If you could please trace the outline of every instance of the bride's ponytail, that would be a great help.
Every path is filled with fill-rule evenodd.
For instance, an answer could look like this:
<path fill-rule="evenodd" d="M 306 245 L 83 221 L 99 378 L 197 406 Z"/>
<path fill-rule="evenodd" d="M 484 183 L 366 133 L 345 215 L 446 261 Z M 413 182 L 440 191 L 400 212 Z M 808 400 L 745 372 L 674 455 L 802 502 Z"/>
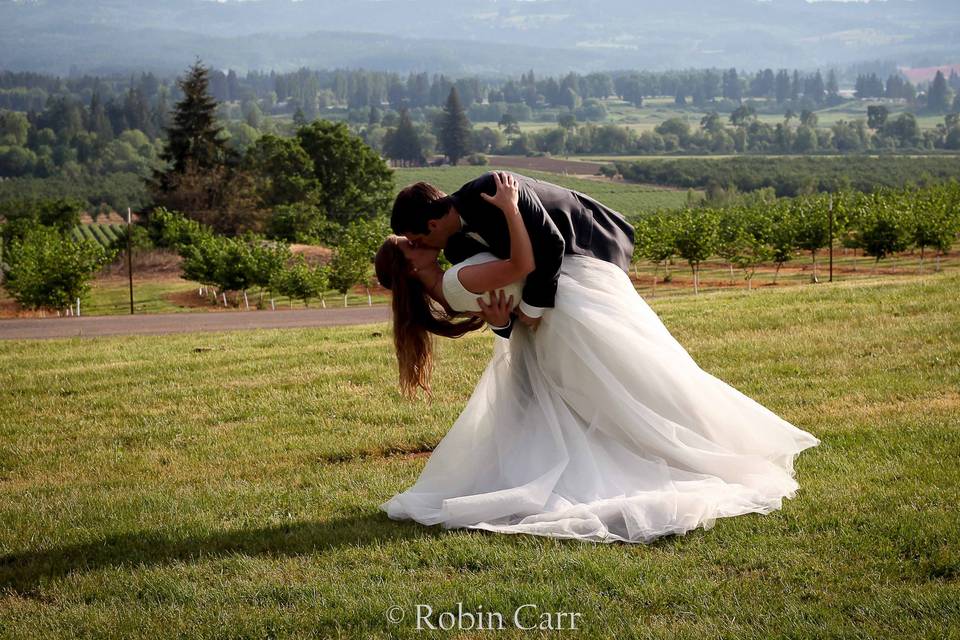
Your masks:
<path fill-rule="evenodd" d="M 438 308 L 429 296 L 420 280 L 410 273 L 407 261 L 395 238 L 390 236 L 382 245 L 375 258 L 375 269 L 380 284 L 391 291 L 394 342 L 399 368 L 399 382 L 401 390 L 407 396 L 415 396 L 419 388 L 431 394 L 430 381 L 433 368 L 433 335 L 454 338 L 460 337 L 471 331 L 479 329 L 484 325 L 483 319 L 472 317 L 458 321 L 453 319 L 462 316 L 447 308 Z"/>

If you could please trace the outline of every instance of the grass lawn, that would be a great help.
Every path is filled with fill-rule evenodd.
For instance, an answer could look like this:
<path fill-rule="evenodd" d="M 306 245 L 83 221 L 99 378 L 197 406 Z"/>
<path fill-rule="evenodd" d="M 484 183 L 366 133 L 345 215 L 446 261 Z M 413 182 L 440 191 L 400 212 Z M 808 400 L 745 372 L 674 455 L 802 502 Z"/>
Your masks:
<path fill-rule="evenodd" d="M 950 637 L 960 625 L 960 514 L 957 510 L 960 448 L 960 274 L 956 273 L 650 299 L 651 305 L 702 366 L 824 441 L 796 460 L 801 491 L 778 512 L 719 519 L 714 527 L 644 545 L 598 544 L 437 528 L 389 520 L 377 505 L 414 482 L 431 450 L 461 411 L 491 351 L 489 332 L 441 343 L 434 401 L 406 401 L 397 394 L 390 334 L 384 326 L 0 342 L 0 611 L 0 638 L 230 638 L 275 637 L 418 638 L 412 612 L 419 603 L 440 611 L 497 611 L 509 622 L 516 607 L 532 603 L 541 612 L 580 612 L 577 637 L 797 637 Z M 385 620 L 389 607 L 401 606 L 406 618 L 397 625 Z M 536 637 L 510 626 L 497 637 Z M 487 637 L 476 630 L 446 637 Z"/>

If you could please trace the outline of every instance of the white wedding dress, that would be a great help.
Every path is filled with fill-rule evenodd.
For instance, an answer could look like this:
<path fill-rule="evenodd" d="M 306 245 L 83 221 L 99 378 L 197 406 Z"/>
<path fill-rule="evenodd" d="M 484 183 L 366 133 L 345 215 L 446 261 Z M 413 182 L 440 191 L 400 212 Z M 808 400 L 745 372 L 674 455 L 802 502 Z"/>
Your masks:
<path fill-rule="evenodd" d="M 679 344 L 617 266 L 591 257 L 564 255 L 554 308 L 546 310 L 537 332 L 517 324 L 509 340 L 496 337 L 492 357 L 462 413 L 432 453 L 415 484 L 379 506 L 392 519 L 412 519 L 423 524 L 606 542 L 648 542 L 667 534 L 682 534 L 700 526 L 710 530 L 717 518 L 775 511 L 799 489 L 793 467 L 795 456 L 821 440 L 787 422 L 747 396 L 702 369 Z M 475 311 L 477 295 L 463 289 L 456 274 L 460 267 L 497 258 L 483 252 L 445 272 L 443 287 L 453 308 Z M 519 303 L 519 282 L 506 289 Z"/>

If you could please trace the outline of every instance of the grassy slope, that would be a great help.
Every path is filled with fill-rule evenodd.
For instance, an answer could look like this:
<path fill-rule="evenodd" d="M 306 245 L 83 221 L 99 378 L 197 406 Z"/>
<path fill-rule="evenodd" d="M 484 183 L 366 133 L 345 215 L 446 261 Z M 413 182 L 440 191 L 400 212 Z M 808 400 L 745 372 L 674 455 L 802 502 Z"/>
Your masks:
<path fill-rule="evenodd" d="M 646 545 L 594 545 L 531 537 L 444 530 L 388 520 L 376 505 L 415 481 L 425 458 L 386 453 L 433 448 L 461 410 L 490 352 L 489 333 L 441 343 L 435 402 L 406 402 L 397 395 L 389 334 L 382 326 L 0 343 L 0 502 L 0 637 L 304 637 L 422 637 L 408 622 L 413 605 L 506 612 L 528 602 L 545 611 L 580 611 L 584 637 L 920 637 L 946 637 L 960 622 L 960 519 L 954 503 L 960 484 L 960 389 L 959 275 L 949 275 L 652 300 L 651 305 L 702 366 L 824 441 L 796 461 L 802 491 L 775 514 L 719 519 L 714 529 Z M 405 607 L 409 618 L 399 626 L 384 621 L 391 605 Z M 515 629 L 498 637 L 532 637 Z"/>

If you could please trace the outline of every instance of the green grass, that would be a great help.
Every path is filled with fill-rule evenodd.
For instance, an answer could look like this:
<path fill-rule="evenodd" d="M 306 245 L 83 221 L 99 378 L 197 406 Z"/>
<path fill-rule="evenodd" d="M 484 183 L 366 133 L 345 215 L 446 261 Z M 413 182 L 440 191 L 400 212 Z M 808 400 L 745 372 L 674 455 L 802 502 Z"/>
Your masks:
<path fill-rule="evenodd" d="M 719 519 L 714 527 L 644 545 L 607 545 L 427 527 L 389 520 L 376 506 L 413 483 L 426 460 L 396 453 L 435 447 L 463 407 L 492 349 L 489 332 L 441 342 L 434 402 L 404 400 L 397 394 L 389 333 L 384 326 L 0 342 L 0 588 L 0 638 L 306 637 L 424 638 L 409 622 L 414 604 L 510 613 L 521 604 L 582 614 L 580 638 L 951 637 L 960 623 L 960 517 L 956 508 L 960 450 L 960 273 L 916 277 L 651 299 L 651 304 L 701 366 L 823 440 L 796 460 L 801 492 L 776 513 Z M 385 621 L 385 612 L 393 605 L 404 607 L 408 618 L 397 626 Z M 496 637 L 538 637 L 512 628 Z M 476 632 L 448 637 L 488 637 Z"/>
<path fill-rule="evenodd" d="M 641 214 L 661 208 L 680 208 L 687 202 L 687 192 L 648 185 L 632 184 L 599 179 L 595 180 L 573 177 L 560 174 L 524 169 L 508 169 L 516 172 L 586 193 L 632 219 Z M 442 167 L 406 168 L 395 169 L 395 181 L 397 190 L 409 184 L 419 181 L 431 182 L 447 193 L 451 193 L 466 183 L 487 171 L 507 167 L 487 166 L 446 166 Z"/>

